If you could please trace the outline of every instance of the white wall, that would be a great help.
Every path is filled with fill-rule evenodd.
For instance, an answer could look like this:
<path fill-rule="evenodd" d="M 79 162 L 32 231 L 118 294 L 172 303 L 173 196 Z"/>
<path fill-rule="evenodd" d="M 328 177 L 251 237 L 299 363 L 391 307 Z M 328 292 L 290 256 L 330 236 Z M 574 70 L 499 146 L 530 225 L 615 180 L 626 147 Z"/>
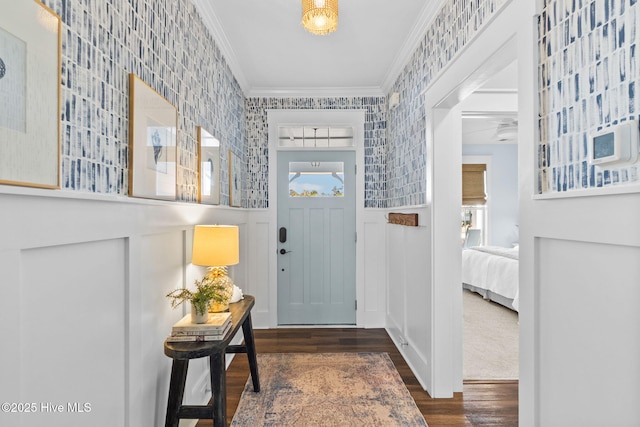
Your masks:
<path fill-rule="evenodd" d="M 0 425 L 31 426 L 53 423 L 68 426 L 158 426 L 164 421 L 171 362 L 163 353 L 163 343 L 173 323 L 186 313 L 183 309 L 172 309 L 165 294 L 176 287 L 189 286 L 204 273 L 203 268 L 189 264 L 193 225 L 207 223 L 236 224 L 240 227 L 240 264 L 230 267 L 230 275 L 243 292 L 257 297 L 252 316 L 255 329 L 268 327 L 275 308 L 269 305 L 271 253 L 269 239 L 275 227 L 267 210 L 251 210 L 83 194 L 73 192 L 0 186 L 0 311 L 2 318 L 0 325 L 4 351 L 0 352 L 0 402 L 48 402 L 65 405 L 76 402 L 91 404 L 91 412 L 83 414 L 40 413 L 25 415 L 0 413 Z M 364 260 L 360 268 L 370 286 L 363 288 L 358 310 L 364 327 L 383 327 L 386 298 L 384 293 L 385 277 L 384 211 L 366 209 L 361 222 Z M 185 401 L 203 405 L 209 399 L 206 360 L 191 361 Z"/>
<path fill-rule="evenodd" d="M 15 187 L 0 187 L 0 301 L 2 348 L 0 355 L 0 402 L 35 402 L 39 408 L 36 414 L 0 414 L 0 425 L 33 426 L 46 424 L 72 426 L 157 426 L 164 422 L 171 361 L 163 352 L 163 344 L 172 324 L 184 314 L 183 308 L 173 310 L 164 294 L 177 287 L 191 284 L 204 273 L 203 269 L 189 264 L 193 223 L 231 223 L 240 225 L 241 245 L 241 263 L 231 269 L 231 274 L 246 293 L 261 294 L 249 271 L 255 248 L 249 233 L 260 226 L 247 223 L 244 210 L 116 197 L 104 197 L 60 191 L 35 190 Z M 192 403 L 206 404 L 208 384 L 204 358 L 191 363 L 185 398 Z M 82 414 L 67 412 L 67 403 L 89 403 L 92 411 Z M 63 405 L 66 413 L 48 413 L 40 407 L 41 402 Z M 257 296 L 256 311 L 263 309 L 263 300 Z"/>
<path fill-rule="evenodd" d="M 426 206 L 389 209 L 386 214 L 391 212 L 404 213 L 419 213 L 419 227 L 413 227 L 387 223 L 383 230 L 386 235 L 386 244 L 384 253 L 387 272 L 386 277 L 387 284 L 386 329 L 403 356 L 425 389 L 433 379 L 431 355 L 434 349 L 431 334 L 431 327 L 433 323 L 432 302 L 430 279 L 432 272 L 429 257 L 429 243 L 432 237 L 431 228 L 431 214 Z"/>
<path fill-rule="evenodd" d="M 489 211 L 489 235 L 488 244 L 496 246 L 509 247 L 518 242 L 518 153 L 517 144 L 462 144 L 463 163 L 469 163 L 474 161 L 467 161 L 466 156 L 488 156 L 491 160 L 488 166 L 490 177 L 487 190 L 489 197 L 487 202 Z"/>

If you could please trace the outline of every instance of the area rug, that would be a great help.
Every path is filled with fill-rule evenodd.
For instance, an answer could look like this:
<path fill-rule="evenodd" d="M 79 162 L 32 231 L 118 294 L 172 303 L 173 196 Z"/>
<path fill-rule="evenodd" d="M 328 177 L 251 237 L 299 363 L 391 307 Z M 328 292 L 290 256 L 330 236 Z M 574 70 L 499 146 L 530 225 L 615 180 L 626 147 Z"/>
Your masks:
<path fill-rule="evenodd" d="M 285 354 L 258 354 L 258 362 L 261 391 L 255 394 L 250 378 L 247 382 L 231 425 L 235 427 L 281 426 L 428 426 L 387 353 L 329 353 L 311 354 L 289 353 Z"/>

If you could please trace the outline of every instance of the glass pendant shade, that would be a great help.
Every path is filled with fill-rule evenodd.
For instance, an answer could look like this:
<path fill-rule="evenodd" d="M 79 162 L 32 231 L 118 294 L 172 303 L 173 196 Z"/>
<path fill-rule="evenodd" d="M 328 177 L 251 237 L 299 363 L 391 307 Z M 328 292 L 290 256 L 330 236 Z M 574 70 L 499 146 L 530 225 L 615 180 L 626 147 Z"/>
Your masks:
<path fill-rule="evenodd" d="M 302 0 L 302 25 L 310 32 L 319 35 L 324 35 L 332 32 L 337 29 L 338 21 L 338 0 Z"/>

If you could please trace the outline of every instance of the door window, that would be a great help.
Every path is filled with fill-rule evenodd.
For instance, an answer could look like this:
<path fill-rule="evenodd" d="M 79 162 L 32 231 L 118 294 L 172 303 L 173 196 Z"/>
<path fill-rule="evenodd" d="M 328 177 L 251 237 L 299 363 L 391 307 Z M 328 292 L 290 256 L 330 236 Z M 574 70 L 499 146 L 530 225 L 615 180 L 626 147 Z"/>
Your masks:
<path fill-rule="evenodd" d="M 279 147 L 298 148 L 310 148 L 314 149 L 321 148 L 354 147 L 353 127 L 332 127 L 310 126 L 300 126 L 298 127 L 279 127 L 278 132 L 278 143 Z"/>
<path fill-rule="evenodd" d="M 306 162 L 289 162 L 289 197 L 344 197 L 344 162 L 334 162 L 308 161 Z"/>

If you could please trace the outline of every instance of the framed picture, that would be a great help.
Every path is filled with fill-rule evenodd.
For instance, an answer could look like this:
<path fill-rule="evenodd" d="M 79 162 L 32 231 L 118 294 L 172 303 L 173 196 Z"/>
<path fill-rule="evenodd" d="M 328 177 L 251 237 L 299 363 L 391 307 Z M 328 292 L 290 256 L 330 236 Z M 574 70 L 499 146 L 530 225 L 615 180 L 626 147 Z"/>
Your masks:
<path fill-rule="evenodd" d="M 241 197 L 242 188 L 241 187 L 241 162 L 239 157 L 230 150 L 229 151 L 229 188 L 230 206 L 235 207 L 241 207 L 242 202 Z"/>
<path fill-rule="evenodd" d="M 33 187 L 60 188 L 60 127 L 61 55 L 61 21 L 58 15 L 38 1 L 6 2 L 0 17 L 0 183 Z"/>
<path fill-rule="evenodd" d="M 159 94 L 134 74 L 130 74 L 129 86 L 130 96 L 129 129 L 130 140 L 129 179 L 129 195 L 135 197 L 168 200 L 176 200 L 176 165 L 177 143 L 177 109 Z"/>
<path fill-rule="evenodd" d="M 219 204 L 220 194 L 220 141 L 200 126 L 197 128 L 198 140 L 198 163 L 199 185 L 199 203 L 216 205 Z"/>

